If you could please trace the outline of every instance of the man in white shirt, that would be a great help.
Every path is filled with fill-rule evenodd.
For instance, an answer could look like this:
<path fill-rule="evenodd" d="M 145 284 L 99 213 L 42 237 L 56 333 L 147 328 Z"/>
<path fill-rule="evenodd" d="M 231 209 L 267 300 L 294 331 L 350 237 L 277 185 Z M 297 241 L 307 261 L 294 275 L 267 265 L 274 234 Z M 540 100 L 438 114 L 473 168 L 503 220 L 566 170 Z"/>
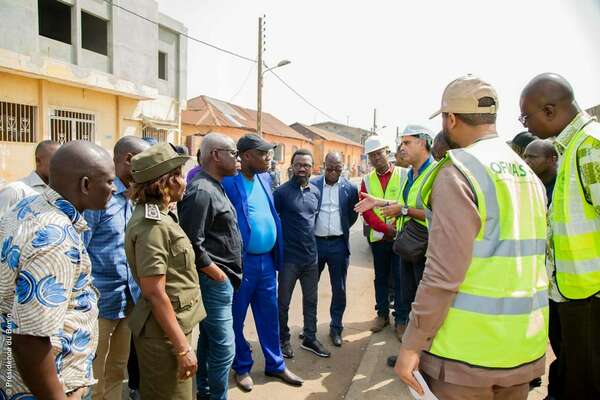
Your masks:
<path fill-rule="evenodd" d="M 343 329 L 342 319 L 346 304 L 346 279 L 350 253 L 349 248 L 349 229 L 356 222 L 358 215 L 353 209 L 358 200 L 358 189 L 345 178 L 341 177 L 343 169 L 343 159 L 340 153 L 331 152 L 326 155 L 324 176 L 316 178 L 312 182 L 321 192 L 319 207 L 315 228 L 315 234 L 317 243 L 319 274 L 323 271 L 326 263 L 328 265 L 332 290 L 332 299 L 330 309 L 331 320 L 330 325 L 330 337 L 334 345 L 338 347 L 342 344 L 341 333 Z"/>
<path fill-rule="evenodd" d="M 50 160 L 60 145 L 52 140 L 44 140 L 38 144 L 35 150 L 35 155 L 36 169 L 27 176 L 17 181 L 9 183 L 0 188 L 0 218 L 14 205 L 24 198 L 44 191 L 47 187 L 49 176 L 49 168 Z"/>

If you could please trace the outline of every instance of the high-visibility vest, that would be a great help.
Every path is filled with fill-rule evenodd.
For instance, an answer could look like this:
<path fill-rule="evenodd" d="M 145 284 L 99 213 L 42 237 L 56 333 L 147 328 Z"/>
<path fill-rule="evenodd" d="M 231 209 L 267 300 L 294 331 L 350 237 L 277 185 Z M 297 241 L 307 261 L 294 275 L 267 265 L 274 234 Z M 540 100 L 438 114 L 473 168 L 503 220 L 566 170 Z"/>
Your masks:
<path fill-rule="evenodd" d="M 432 161 L 419 175 L 414 181 L 408 193 L 406 202 L 405 203 L 403 194 L 407 184 L 408 184 L 408 178 L 403 181 L 400 192 L 399 203 L 402 207 L 405 205 L 410 208 L 423 209 L 423 206 L 420 200 L 420 193 L 423 184 L 429 174 L 434 168 L 437 162 Z M 400 231 L 405 223 L 411 218 L 407 216 L 402 216 L 398 219 L 397 230 Z M 414 218 L 415 221 L 424 226 L 427 226 L 427 221 Z"/>
<path fill-rule="evenodd" d="M 394 167 L 393 171 L 385 191 L 383 189 L 376 171 L 374 169 L 370 174 L 366 175 L 363 179 L 367 193 L 377 198 L 388 200 L 393 202 L 397 202 L 401 194 L 400 189 L 405 178 L 406 180 L 407 169 L 399 167 Z M 370 243 L 382 240 L 384 236 L 384 234 L 369 227 L 368 239 Z M 386 223 L 393 223 L 394 219 L 385 218 L 382 214 L 379 208 L 374 208 L 373 211 L 378 218 Z"/>
<path fill-rule="evenodd" d="M 600 292 L 600 217 L 592 205 L 586 200 L 577 165 L 577 151 L 581 145 L 587 141 L 600 140 L 600 124 L 593 121 L 583 127 L 572 139 L 566 149 L 558 168 L 551 209 L 552 239 L 556 272 L 556 282 L 560 293 L 567 299 L 582 299 L 590 297 Z M 599 157 L 593 154 L 589 157 Z"/>
<path fill-rule="evenodd" d="M 459 288 L 444 322 L 434 338 L 429 352 L 439 357 L 458 361 L 474 366 L 492 368 L 513 368 L 540 359 L 546 353 L 548 336 L 548 280 L 545 267 L 546 236 L 547 232 L 545 188 L 527 165 L 500 138 L 482 139 L 468 147 L 449 151 L 445 159 L 438 164 L 423 186 L 423 198 L 426 206 L 431 208 L 429 199 L 434 181 L 441 167 L 450 162 L 466 177 L 476 198 L 481 227 L 474 241 L 472 258 L 464 279 Z M 442 202 L 443 198 L 436 198 L 433 202 Z M 436 221 L 431 222 L 435 228 Z"/>

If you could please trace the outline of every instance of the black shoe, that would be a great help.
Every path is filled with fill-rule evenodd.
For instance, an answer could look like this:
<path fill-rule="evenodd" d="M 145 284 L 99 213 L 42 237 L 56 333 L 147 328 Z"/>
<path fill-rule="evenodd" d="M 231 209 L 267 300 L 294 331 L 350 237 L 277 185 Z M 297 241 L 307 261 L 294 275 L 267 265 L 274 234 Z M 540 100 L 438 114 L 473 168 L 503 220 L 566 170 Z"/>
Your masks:
<path fill-rule="evenodd" d="M 294 356 L 294 352 L 292 348 L 291 343 L 288 341 L 284 342 L 281 342 L 280 345 L 282 354 L 284 358 L 293 358 Z"/>
<path fill-rule="evenodd" d="M 210 400 L 210 394 L 202 394 L 198 392 L 196 394 L 196 399 L 199 400 Z"/>
<path fill-rule="evenodd" d="M 337 347 L 341 347 L 342 345 L 342 339 L 341 334 L 335 331 L 331 331 L 330 333 L 330 337 L 333 345 Z"/>
<path fill-rule="evenodd" d="M 298 336 L 300 340 L 304 340 L 305 338 L 305 336 L 303 332 L 300 332 Z"/>
<path fill-rule="evenodd" d="M 316 339 L 312 340 L 305 339 L 302 343 L 300 347 L 313 353 L 320 357 L 326 358 L 330 357 L 331 353 Z"/>
<path fill-rule="evenodd" d="M 302 379 L 290 371 L 286 368 L 284 371 L 278 372 L 265 372 L 265 376 L 274 377 L 280 379 L 284 382 L 290 385 L 295 386 L 302 386 L 304 380 Z"/>
<path fill-rule="evenodd" d="M 390 367 L 394 368 L 397 360 L 397 356 L 389 356 L 387 359 L 387 365 Z"/>

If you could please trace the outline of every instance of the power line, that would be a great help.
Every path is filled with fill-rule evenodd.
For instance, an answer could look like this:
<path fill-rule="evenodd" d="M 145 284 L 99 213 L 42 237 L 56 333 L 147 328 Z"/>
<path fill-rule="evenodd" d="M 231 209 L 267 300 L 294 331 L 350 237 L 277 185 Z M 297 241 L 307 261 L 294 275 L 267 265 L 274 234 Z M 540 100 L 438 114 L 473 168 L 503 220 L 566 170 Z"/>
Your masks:
<path fill-rule="evenodd" d="M 256 60 L 242 55 L 207 42 L 189 35 L 186 33 L 175 31 L 178 34 L 191 40 L 225 53 L 250 62 L 256 63 Z M 114 3 L 110 0 L 102 0 L 106 3 L 110 5 L 118 8 L 122 10 L 158 26 L 159 23 L 124 7 Z"/>
<path fill-rule="evenodd" d="M 193 41 L 230 55 L 253 63 L 257 63 L 256 60 L 218 46 L 194 37 L 182 32 L 175 31 L 176 33 Z M 339 123 L 339 120 L 331 116 L 312 103 L 295 89 L 276 73 L 272 70 L 269 70 L 278 80 L 297 96 L 307 104 L 314 109 L 329 119 Z M 122 6 L 114 3 L 110 0 L 102 0 L 111 6 L 116 7 L 124 11 L 155 25 L 161 25 L 157 22 Z M 232 98 L 232 99 L 236 97 L 246 84 L 249 78 L 250 74 L 254 67 L 252 67 L 245 80 L 239 90 Z"/>
<path fill-rule="evenodd" d="M 271 69 L 268 71 L 273 74 L 279 81 L 295 94 L 307 104 L 314 109 L 329 119 L 339 123 L 340 121 L 337 119 L 328 114 L 318 107 L 312 103 L 289 84 L 275 72 Z"/>
<path fill-rule="evenodd" d="M 229 102 L 231 103 L 240 93 L 245 87 L 250 77 L 253 72 L 256 65 L 257 64 L 252 64 L 243 82 L 239 88 L 234 95 L 230 98 Z"/>

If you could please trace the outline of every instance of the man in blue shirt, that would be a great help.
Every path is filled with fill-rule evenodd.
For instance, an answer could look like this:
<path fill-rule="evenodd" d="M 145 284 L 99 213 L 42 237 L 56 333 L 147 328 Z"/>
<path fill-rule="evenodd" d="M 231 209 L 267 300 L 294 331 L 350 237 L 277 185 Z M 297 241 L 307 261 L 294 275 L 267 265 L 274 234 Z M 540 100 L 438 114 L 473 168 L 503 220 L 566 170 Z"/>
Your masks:
<path fill-rule="evenodd" d="M 241 160 L 241 172 L 235 176 L 225 178 L 222 183 L 227 195 L 236 209 L 243 245 L 243 280 L 233 299 L 233 320 L 236 350 L 232 368 L 234 369 L 236 382 L 243 391 L 251 391 L 254 384 L 249 373 L 253 365 L 252 354 L 243 333 L 244 323 L 249 305 L 251 305 L 256 326 L 265 359 L 265 375 L 279 378 L 290 385 L 299 386 L 304 382 L 287 369 L 279 345 L 279 338 L 276 271 L 282 267 L 283 255 L 283 245 L 281 223 L 274 206 L 271 190 L 271 180 L 267 172 L 274 147 L 255 134 L 249 134 L 239 139 L 237 146 Z"/>
<path fill-rule="evenodd" d="M 321 357 L 330 357 L 330 352 L 316 339 L 318 285 L 319 273 L 317 258 L 317 246 L 314 234 L 316 219 L 319 209 L 320 194 L 318 188 L 309 181 L 313 164 L 312 154 L 307 150 L 301 149 L 292 154 L 291 164 L 293 175 L 290 180 L 276 189 L 274 193 L 275 207 L 282 221 L 284 244 L 284 266 L 278 277 L 279 313 L 281 349 L 284 357 L 290 358 L 294 355 L 290 341 L 290 331 L 288 325 L 288 314 L 290 302 L 296 283 L 299 279 L 302 289 L 304 323 L 302 348 L 312 352 Z"/>
<path fill-rule="evenodd" d="M 84 235 L 85 243 L 92 262 L 92 273 L 93 283 L 100 293 L 98 303 L 99 313 L 98 330 L 99 336 L 97 352 L 93 364 L 94 377 L 99 380 L 93 389 L 93 399 L 122 399 L 122 383 L 126 376 L 130 347 L 131 333 L 127 325 L 127 315 L 139 296 L 140 292 L 127 263 L 124 246 L 125 229 L 132 212 L 132 205 L 125 192 L 132 181 L 131 168 L 131 158 L 151 146 L 145 141 L 135 136 L 127 136 L 120 139 L 114 146 L 114 160 L 116 176 L 114 183 L 116 190 L 104 210 L 88 210 L 83 213 L 89 228 Z"/>

